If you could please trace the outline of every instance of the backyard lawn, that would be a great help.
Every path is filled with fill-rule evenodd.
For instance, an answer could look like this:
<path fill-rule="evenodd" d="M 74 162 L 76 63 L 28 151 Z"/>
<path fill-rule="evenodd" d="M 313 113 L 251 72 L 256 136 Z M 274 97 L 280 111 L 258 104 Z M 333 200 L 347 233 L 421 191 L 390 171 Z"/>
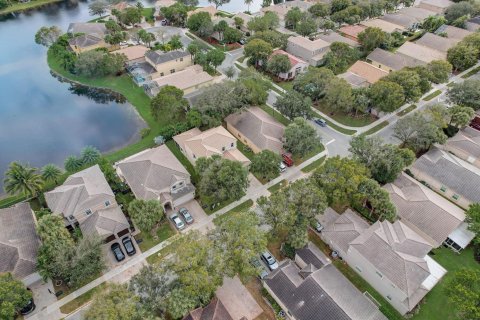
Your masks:
<path fill-rule="evenodd" d="M 355 117 L 350 114 L 344 113 L 345 112 L 335 111 L 332 115 L 332 110 L 331 110 L 320 103 L 316 103 L 314 107 L 320 111 L 334 120 L 344 125 L 354 127 L 362 127 L 372 123 L 377 119 L 369 114 L 362 114 Z"/>

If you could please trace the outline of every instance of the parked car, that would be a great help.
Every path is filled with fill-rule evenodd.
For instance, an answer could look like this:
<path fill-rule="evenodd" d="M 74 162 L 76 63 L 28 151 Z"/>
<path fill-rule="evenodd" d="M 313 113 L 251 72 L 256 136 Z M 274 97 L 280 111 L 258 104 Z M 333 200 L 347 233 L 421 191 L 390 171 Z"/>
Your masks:
<path fill-rule="evenodd" d="M 316 223 L 315 230 L 320 233 L 324 228 L 324 227 L 317 219 Z"/>
<path fill-rule="evenodd" d="M 239 44 L 244 45 L 245 45 L 246 41 L 245 39 L 242 39 L 238 41 Z"/>
<path fill-rule="evenodd" d="M 180 218 L 177 213 L 173 213 L 170 217 L 170 218 L 173 222 L 178 230 L 181 230 L 185 228 L 185 224 L 184 223 Z"/>
<path fill-rule="evenodd" d="M 276 259 L 275 258 L 269 251 L 264 251 L 266 252 L 262 253 L 261 257 L 266 264 L 267 264 L 270 270 L 274 270 L 278 268 L 278 264 Z"/>
<path fill-rule="evenodd" d="M 135 254 L 136 252 L 136 250 L 130 237 L 126 236 L 128 237 L 123 238 L 122 241 L 124 247 L 127 254 L 127 255 L 131 256 Z"/>
<path fill-rule="evenodd" d="M 21 315 L 27 315 L 31 313 L 35 310 L 36 306 L 34 302 L 33 297 L 32 297 L 24 307 L 19 310 L 21 311 L 19 311 Z M 30 287 L 29 289 L 28 287 L 27 290 L 31 291 Z"/>
<path fill-rule="evenodd" d="M 286 166 L 290 167 L 293 166 L 294 162 L 293 163 L 293 158 L 291 153 L 283 153 L 282 156 L 283 162 L 284 162 Z"/>
<path fill-rule="evenodd" d="M 267 270 L 265 268 L 261 263 L 258 258 L 252 258 L 254 259 L 250 260 L 250 264 L 258 271 L 258 277 L 261 279 L 265 278 L 268 274 Z"/>
<path fill-rule="evenodd" d="M 317 124 L 321 126 L 321 127 L 325 127 L 327 126 L 327 122 L 323 119 L 317 118 L 316 117 L 313 121 Z"/>
<path fill-rule="evenodd" d="M 283 162 L 280 162 L 279 167 L 280 172 L 285 172 L 287 167 L 286 166 Z"/>
<path fill-rule="evenodd" d="M 121 248 L 119 243 L 116 242 L 111 245 L 111 249 L 117 261 L 118 262 L 119 262 L 125 259 L 125 256 Z"/>
<path fill-rule="evenodd" d="M 192 216 L 186 208 L 181 208 L 180 207 L 179 212 L 187 224 L 191 224 L 195 221 L 194 220 Z"/>

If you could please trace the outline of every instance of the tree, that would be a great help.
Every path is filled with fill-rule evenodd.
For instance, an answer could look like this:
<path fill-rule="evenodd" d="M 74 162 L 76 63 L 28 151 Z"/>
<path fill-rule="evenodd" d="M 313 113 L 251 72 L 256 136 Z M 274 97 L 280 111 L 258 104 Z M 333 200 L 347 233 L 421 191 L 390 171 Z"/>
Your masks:
<path fill-rule="evenodd" d="M 151 101 L 150 105 L 152 114 L 157 121 L 161 119 L 166 119 L 169 121 L 174 122 L 180 120 L 184 113 L 189 107 L 188 101 L 184 97 L 184 92 L 176 87 L 168 85 L 161 88 L 158 93 Z"/>
<path fill-rule="evenodd" d="M 323 100 L 328 108 L 334 112 L 339 111 L 350 112 L 353 107 L 353 98 L 352 89 L 351 85 L 341 78 L 335 77 L 328 82 L 325 88 L 325 95 Z"/>
<path fill-rule="evenodd" d="M 208 52 L 206 56 L 207 62 L 213 66 L 215 70 L 220 65 L 221 65 L 225 58 L 225 53 L 220 49 L 213 49 L 209 51 Z"/>
<path fill-rule="evenodd" d="M 41 27 L 37 32 L 35 35 L 35 42 L 46 47 L 49 47 L 55 43 L 59 38 L 62 34 L 62 33 L 61 29 L 56 26 L 52 26 L 50 27 Z"/>
<path fill-rule="evenodd" d="M 163 7 L 160 9 L 161 13 L 168 21 L 172 23 L 172 25 L 178 27 L 182 26 L 183 27 L 187 18 L 188 7 L 184 4 L 180 2 L 176 1 L 178 2 L 168 7 Z"/>
<path fill-rule="evenodd" d="M 0 9 L 4 9 L 11 5 L 11 4 L 10 0 L 0 0 Z"/>
<path fill-rule="evenodd" d="M 84 316 L 84 320 L 105 319 L 134 320 L 138 320 L 142 319 L 139 315 L 137 310 L 138 306 L 139 298 L 127 289 L 127 285 L 110 284 L 105 291 L 95 295 L 92 303 L 91 303 Z"/>
<path fill-rule="evenodd" d="M 225 75 L 226 75 L 228 79 L 232 79 L 236 74 L 236 70 L 235 67 L 231 66 L 229 67 L 225 70 Z"/>
<path fill-rule="evenodd" d="M 327 33 L 327 30 L 330 30 L 335 28 L 335 23 L 332 21 L 328 19 L 321 19 L 319 23 L 319 28 L 322 29 L 323 29 L 324 33 Z"/>
<path fill-rule="evenodd" d="M 402 87 L 404 96 L 405 97 L 405 101 L 410 102 L 416 101 L 422 96 L 422 91 L 420 87 L 421 79 L 418 73 L 414 72 L 416 71 L 402 69 L 397 71 L 392 72 L 382 80 L 391 82 L 396 83 Z"/>
<path fill-rule="evenodd" d="M 474 203 L 469 206 L 469 207 L 467 211 L 465 212 L 466 216 L 466 221 L 468 224 L 468 229 L 474 233 L 475 233 L 474 243 L 479 244 L 480 244 L 480 204 L 478 203 Z"/>
<path fill-rule="evenodd" d="M 81 160 L 83 165 L 89 166 L 93 165 L 97 163 L 101 156 L 101 154 L 99 150 L 92 146 L 87 146 L 81 150 Z"/>
<path fill-rule="evenodd" d="M 233 43 L 237 42 L 241 40 L 243 36 L 243 33 L 240 31 L 236 29 L 229 27 L 227 27 L 223 33 L 223 40 L 227 43 Z"/>
<path fill-rule="evenodd" d="M 5 173 L 4 184 L 4 189 L 8 194 L 13 195 L 23 195 L 29 197 L 34 197 L 38 195 L 41 191 L 43 187 L 44 182 L 40 174 L 37 173 L 37 168 L 34 168 L 27 165 L 23 165 L 18 162 L 12 162 Z"/>
<path fill-rule="evenodd" d="M 248 42 L 244 47 L 245 57 L 249 58 L 249 62 L 257 66 L 261 62 L 267 61 L 272 52 L 272 46 L 268 43 L 260 39 L 255 39 Z"/>
<path fill-rule="evenodd" d="M 155 42 L 155 35 L 152 33 L 148 32 L 144 29 L 140 29 L 137 33 L 140 40 L 141 41 L 149 47 L 151 47 L 151 44 L 154 40 Z"/>
<path fill-rule="evenodd" d="M 460 83 L 455 83 L 448 89 L 447 94 L 448 98 L 451 103 L 473 108 L 475 110 L 480 109 L 480 80 L 472 79 L 467 79 Z"/>
<path fill-rule="evenodd" d="M 451 304 L 455 306 L 455 308 L 458 312 L 457 316 L 461 319 L 465 319 L 472 320 L 480 318 L 480 306 L 478 302 L 480 299 L 480 269 L 468 269 L 464 268 L 456 272 L 452 278 L 448 282 L 445 287 L 445 292 Z"/>
<path fill-rule="evenodd" d="M 405 97 L 403 92 L 403 88 L 398 84 L 393 82 L 383 80 L 377 82 L 371 86 L 369 93 L 372 105 L 379 110 L 385 112 L 392 112 L 396 110 L 405 103 Z"/>
<path fill-rule="evenodd" d="M 288 208 L 288 200 L 286 194 L 283 192 L 274 192 L 269 198 L 262 196 L 256 201 L 262 213 L 262 223 L 263 223 L 271 227 L 274 235 L 279 234 L 280 230 L 292 224 L 293 215 L 285 208 Z"/>
<path fill-rule="evenodd" d="M 70 156 L 68 157 L 67 157 L 64 163 L 64 167 L 67 172 L 72 173 L 78 171 L 83 165 L 82 160 L 78 158 L 75 156 Z"/>
<path fill-rule="evenodd" d="M 129 290 L 133 291 L 139 298 L 142 308 L 154 314 L 163 313 L 165 310 L 165 299 L 171 289 L 170 282 L 167 275 L 159 271 L 158 266 L 148 265 L 142 268 L 139 273 L 133 276 L 129 284 Z"/>
<path fill-rule="evenodd" d="M 125 25 L 132 25 L 137 23 L 141 23 L 143 15 L 142 14 L 142 9 L 135 7 L 126 7 L 118 16 L 118 18 L 121 23 Z"/>
<path fill-rule="evenodd" d="M 210 15 L 206 12 L 200 12 L 198 13 L 193 14 L 188 18 L 187 22 L 187 26 L 190 30 L 199 34 L 199 36 L 204 37 L 209 36 L 212 34 L 213 30 L 213 26 Z"/>
<path fill-rule="evenodd" d="M 268 43 L 273 47 L 271 48 L 286 48 L 289 35 L 283 34 L 278 32 L 274 30 L 268 30 L 264 31 L 258 31 L 248 39 L 248 43 L 254 39 L 260 39 Z"/>
<path fill-rule="evenodd" d="M 452 66 L 449 62 L 441 60 L 431 61 L 427 66 L 427 68 L 429 75 L 429 79 L 431 82 L 439 84 L 440 83 L 444 83 L 448 81 L 448 78 L 452 71 Z"/>
<path fill-rule="evenodd" d="M 233 212 L 217 223 L 215 228 L 210 235 L 214 242 L 215 247 L 219 251 L 225 262 L 224 267 L 224 273 L 229 277 L 233 277 L 238 274 L 243 279 L 253 276 L 258 271 L 251 265 L 250 261 L 261 253 L 267 245 L 266 234 L 259 227 L 260 221 L 255 212 Z"/>
<path fill-rule="evenodd" d="M 281 73 L 287 73 L 292 67 L 289 59 L 287 55 L 280 54 L 276 54 L 271 57 L 268 61 L 266 67 L 267 71 L 279 77 Z"/>
<path fill-rule="evenodd" d="M 290 29 L 295 30 L 296 27 L 298 22 L 302 20 L 305 16 L 305 13 L 302 12 L 299 7 L 292 7 L 286 14 L 284 19 L 285 21 L 285 27 Z"/>
<path fill-rule="evenodd" d="M 469 107 L 467 107 L 459 105 L 456 105 L 452 107 L 448 109 L 448 110 L 450 114 L 450 125 L 457 128 L 463 128 L 467 126 L 474 117 L 475 115 L 475 110 Z"/>
<path fill-rule="evenodd" d="M 117 45 L 126 40 L 127 38 L 127 33 L 122 31 L 118 31 L 120 32 L 114 32 L 106 35 L 105 38 L 104 37 L 106 43 L 113 45 Z"/>
<path fill-rule="evenodd" d="M 199 192 L 203 199 L 212 204 L 229 200 L 239 199 L 245 192 L 249 184 L 247 171 L 240 162 L 224 159 L 217 155 L 215 155 L 209 158 L 199 158 L 196 162 L 196 170 L 200 175 Z"/>
<path fill-rule="evenodd" d="M 316 131 L 305 119 L 301 118 L 295 118 L 293 122 L 289 124 L 285 130 L 285 139 L 284 148 L 289 151 L 293 153 L 294 155 L 303 156 L 313 151 L 321 145 L 321 139 L 318 135 Z"/>
<path fill-rule="evenodd" d="M 270 82 L 261 74 L 251 67 L 242 70 L 237 81 L 237 85 L 245 89 L 247 94 L 245 97 L 247 104 L 252 105 L 262 105 L 266 103 L 268 96 L 268 91 L 270 88 Z"/>
<path fill-rule="evenodd" d="M 349 0 L 332 0 L 331 4 L 330 5 L 331 9 L 331 13 L 334 13 L 343 10 L 352 5 L 352 2 Z"/>
<path fill-rule="evenodd" d="M 300 20 L 296 25 L 295 27 L 295 31 L 302 36 L 307 37 L 316 32 L 318 28 L 316 21 L 311 17 L 307 16 L 306 16 Z"/>
<path fill-rule="evenodd" d="M 56 166 L 57 165 L 52 164 L 48 164 L 43 167 L 41 171 L 42 173 L 42 179 L 46 182 L 52 182 L 56 184 L 58 183 L 58 180 L 62 173 L 61 169 Z"/>
<path fill-rule="evenodd" d="M 476 48 L 470 45 L 466 45 L 461 42 L 455 46 L 449 49 L 447 53 L 447 58 L 448 62 L 450 62 L 453 67 L 454 71 L 462 71 L 467 69 L 475 65 L 478 59 L 479 53 L 479 49 Z"/>
<path fill-rule="evenodd" d="M 321 17 L 323 18 L 329 15 L 329 8 L 327 4 L 323 3 L 315 3 L 315 4 L 311 6 L 308 10 L 314 17 Z"/>
<path fill-rule="evenodd" d="M 247 11 L 250 12 L 249 8 L 251 4 L 252 2 L 253 4 L 253 0 L 244 0 L 244 2 L 247 6 Z"/>
<path fill-rule="evenodd" d="M 181 41 L 181 36 L 177 34 L 176 34 L 172 36 L 168 43 L 172 49 L 172 50 L 176 50 L 184 48 L 183 47 L 183 45 Z"/>
<path fill-rule="evenodd" d="M 2 273 L 0 276 L 0 319 L 14 319 L 20 309 L 26 306 L 31 299 L 32 295 L 31 291 L 27 290 L 25 286 L 21 281 L 14 278 L 11 273 Z"/>
<path fill-rule="evenodd" d="M 237 29 L 240 29 L 244 24 L 244 20 L 240 17 L 236 16 L 235 18 L 234 16 L 234 23 Z"/>
<path fill-rule="evenodd" d="M 350 143 L 349 151 L 352 153 L 353 159 L 365 165 L 370 171 L 373 178 L 377 181 L 382 184 L 393 182 L 406 167 L 412 164 L 415 158 L 415 154 L 411 150 L 397 147 L 399 146 L 389 144 L 385 144 L 382 139 L 376 136 L 368 137 L 364 135 L 360 135 L 353 138 Z"/>
<path fill-rule="evenodd" d="M 102 51 L 90 50 L 79 54 L 77 59 L 75 63 L 75 69 L 78 74 L 84 76 L 91 78 L 117 74 L 123 70 L 126 60 L 126 56 L 122 54 L 110 54 Z"/>
<path fill-rule="evenodd" d="M 158 201 L 154 200 L 146 200 L 136 199 L 131 201 L 128 207 L 128 212 L 134 223 L 137 226 L 144 232 L 150 232 L 158 222 L 160 222 L 164 216 L 164 212 L 162 207 Z"/>
<path fill-rule="evenodd" d="M 216 9 L 221 6 L 230 2 L 230 0 L 209 0 L 207 1 L 214 4 Z"/>
<path fill-rule="evenodd" d="M 279 165 L 282 160 L 280 156 L 276 153 L 266 149 L 254 155 L 250 167 L 251 172 L 258 176 L 259 176 L 269 181 L 275 178 L 279 175 Z"/>
<path fill-rule="evenodd" d="M 262 31 L 272 30 L 279 26 L 279 19 L 278 15 L 274 12 L 267 12 L 261 17 L 255 17 L 250 20 L 247 24 L 247 28 L 251 31 L 255 32 Z"/>
<path fill-rule="evenodd" d="M 438 28 L 447 23 L 447 20 L 442 16 L 435 16 L 433 15 L 428 17 L 424 20 L 422 25 L 423 29 L 427 31 L 432 33 L 435 32 Z"/>
<path fill-rule="evenodd" d="M 352 89 L 353 101 L 353 108 L 355 111 L 355 117 L 357 116 L 358 112 L 365 113 L 366 113 L 371 103 L 371 100 L 369 94 L 369 88 L 364 87 L 360 87 L 358 88 L 354 88 Z"/>
<path fill-rule="evenodd" d="M 388 191 L 384 189 L 379 185 L 377 181 L 370 179 L 365 179 L 359 184 L 358 189 L 359 192 L 357 196 L 360 199 L 362 207 L 369 208 L 370 213 L 370 217 L 375 216 L 377 220 L 381 221 L 386 220 L 393 222 L 396 218 L 396 209 L 395 205 L 391 202 Z"/>
<path fill-rule="evenodd" d="M 311 98 L 315 102 L 324 97 L 326 89 L 329 84 L 332 80 L 336 78 L 332 71 L 326 68 L 309 68 L 306 72 L 301 74 L 296 77 L 293 83 L 293 89 Z"/>
<path fill-rule="evenodd" d="M 359 33 L 358 38 L 359 43 L 361 44 L 365 52 L 371 52 L 371 51 L 385 43 L 386 38 L 386 34 L 384 31 L 377 27 L 368 27 L 363 31 Z"/>
<path fill-rule="evenodd" d="M 460 18 L 464 16 L 468 16 L 474 12 L 475 12 L 473 5 L 466 1 L 462 1 L 462 2 L 455 3 L 448 7 L 445 12 L 445 17 L 448 22 L 451 23 Z"/>
<path fill-rule="evenodd" d="M 78 242 L 74 250 L 72 251 L 67 247 L 63 247 L 64 250 L 59 250 L 54 261 L 63 261 L 63 258 L 69 257 L 68 264 L 63 272 L 66 274 L 63 278 L 67 283 L 67 285 L 72 286 L 78 285 L 82 283 L 91 276 L 99 274 L 105 269 L 105 262 L 102 247 L 104 243 L 103 239 L 96 237 L 83 237 Z"/>
<path fill-rule="evenodd" d="M 329 69 L 333 71 L 334 74 L 339 74 L 345 72 L 351 64 L 359 58 L 359 53 L 356 49 L 352 48 L 347 44 L 342 42 L 333 42 L 330 46 L 330 50 L 324 57 L 324 66 Z"/>
<path fill-rule="evenodd" d="M 277 110 L 288 118 L 293 119 L 298 117 L 310 119 L 311 118 L 312 112 L 312 103 L 310 98 L 298 92 L 292 90 L 288 90 L 284 95 L 279 97 L 274 104 L 274 106 Z"/>
<path fill-rule="evenodd" d="M 349 204 L 351 200 L 358 194 L 358 185 L 370 176 L 369 170 L 362 164 L 350 158 L 341 158 L 338 156 L 327 158 L 324 164 L 314 173 L 313 178 L 326 195 L 328 200 L 328 204 L 330 205 L 334 204 L 343 205 Z"/>
<path fill-rule="evenodd" d="M 228 28 L 228 23 L 224 20 L 220 20 L 215 26 L 214 24 L 213 30 L 217 32 L 219 35 L 220 40 L 223 40 L 223 35 L 224 31 Z"/>
<path fill-rule="evenodd" d="M 178 0 L 176 1 L 186 6 L 193 7 L 194 7 L 198 6 L 199 2 L 198 0 Z"/>
<path fill-rule="evenodd" d="M 100 17 L 106 13 L 107 11 L 108 5 L 109 7 L 108 3 L 102 0 L 95 0 L 88 5 L 90 15 L 97 15 Z"/>

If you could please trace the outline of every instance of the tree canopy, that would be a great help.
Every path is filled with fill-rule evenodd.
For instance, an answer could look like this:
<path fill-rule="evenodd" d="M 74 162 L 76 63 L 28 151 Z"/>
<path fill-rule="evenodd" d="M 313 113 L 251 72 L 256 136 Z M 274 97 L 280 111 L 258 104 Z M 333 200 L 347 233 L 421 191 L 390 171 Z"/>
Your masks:
<path fill-rule="evenodd" d="M 288 118 L 293 119 L 298 117 L 310 119 L 311 118 L 312 112 L 312 103 L 310 98 L 298 92 L 293 90 L 288 90 L 284 95 L 279 97 L 274 104 L 274 106 L 277 110 Z"/>
<path fill-rule="evenodd" d="M 176 87 L 168 85 L 161 88 L 156 96 L 151 100 L 150 104 L 152 113 L 156 120 L 165 119 L 172 122 L 178 121 L 182 118 L 189 106 L 188 101 L 184 97 L 184 92 Z"/>
<path fill-rule="evenodd" d="M 321 137 L 317 133 L 316 129 L 312 126 L 303 118 L 295 118 L 293 122 L 286 127 L 284 135 L 285 139 L 284 148 L 294 154 L 300 156 L 304 156 L 309 153 L 316 149 L 321 143 Z"/>
<path fill-rule="evenodd" d="M 279 165 L 281 161 L 281 157 L 276 153 L 267 149 L 266 149 L 256 154 L 255 154 L 250 165 L 250 171 L 256 175 L 261 177 L 267 180 L 275 179 L 279 174 Z"/>
<path fill-rule="evenodd" d="M 41 175 L 37 172 L 37 168 L 32 168 L 27 165 L 23 165 L 18 162 L 12 162 L 5 173 L 4 184 L 4 189 L 8 194 L 15 195 L 23 195 L 31 197 L 37 196 L 42 190 L 44 185 L 44 182 Z"/>
<path fill-rule="evenodd" d="M 449 101 L 456 104 L 472 108 L 476 110 L 480 109 L 480 80 L 472 79 L 466 79 L 464 82 L 455 83 L 448 89 L 447 94 Z"/>
<path fill-rule="evenodd" d="M 141 230 L 146 232 L 150 232 L 153 228 L 164 216 L 164 212 L 162 207 L 158 201 L 154 200 L 147 200 L 135 199 L 130 202 L 128 208 L 128 212 L 133 221 Z"/>
<path fill-rule="evenodd" d="M 17 313 L 21 308 L 25 307 L 32 297 L 32 293 L 26 289 L 25 285 L 21 281 L 14 278 L 11 273 L 0 273 L 0 319 L 14 319 Z"/>
<path fill-rule="evenodd" d="M 480 269 L 465 269 L 467 268 L 457 271 L 444 288 L 446 294 L 450 302 L 454 305 L 456 310 L 458 310 L 458 318 L 465 319 L 471 320 L 480 318 L 480 306 L 478 302 L 480 299 Z"/>

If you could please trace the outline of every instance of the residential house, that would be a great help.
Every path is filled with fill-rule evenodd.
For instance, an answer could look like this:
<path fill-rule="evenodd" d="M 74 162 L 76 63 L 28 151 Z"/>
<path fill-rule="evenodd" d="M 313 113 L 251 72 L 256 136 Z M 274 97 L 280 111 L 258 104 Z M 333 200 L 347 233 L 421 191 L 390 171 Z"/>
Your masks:
<path fill-rule="evenodd" d="M 322 61 L 325 54 L 329 51 L 330 43 L 327 42 L 321 39 L 317 39 L 313 41 L 301 36 L 292 36 L 288 38 L 287 48 L 286 51 L 291 54 L 298 57 L 307 62 L 312 66 L 316 66 L 320 65 Z"/>
<path fill-rule="evenodd" d="M 204 307 L 200 307 L 191 311 L 183 320 L 233 320 L 233 318 L 219 299 L 215 297 L 208 305 Z"/>
<path fill-rule="evenodd" d="M 214 82 L 214 77 L 210 76 L 207 72 L 203 71 L 203 68 L 199 65 L 193 65 L 188 67 L 183 70 L 167 75 L 154 79 L 143 87 L 147 88 L 146 89 L 147 94 L 151 96 L 151 97 L 156 96 L 161 88 L 167 85 L 174 86 L 182 90 L 184 94 L 188 94 L 193 92 L 201 88 L 208 86 Z"/>
<path fill-rule="evenodd" d="M 446 53 L 438 50 L 434 49 L 412 42 L 407 41 L 403 45 L 398 48 L 396 52 L 412 57 L 425 63 L 429 63 L 435 60 L 446 60 Z"/>
<path fill-rule="evenodd" d="M 449 0 L 421 0 L 419 4 L 415 5 L 419 8 L 421 8 L 429 10 L 435 12 L 439 14 L 443 14 L 447 8 L 453 4 L 455 2 L 453 2 Z"/>
<path fill-rule="evenodd" d="M 148 149 L 127 158 L 116 163 L 115 167 L 120 178 L 128 184 L 137 199 L 150 200 L 154 199 L 159 201 L 165 209 L 175 209 L 179 206 L 195 198 L 195 187 L 191 184 L 190 175 L 175 156 L 165 144 L 156 148 Z"/>
<path fill-rule="evenodd" d="M 40 240 L 36 232 L 36 221 L 32 210 L 28 202 L 23 202 L 8 208 L 0 209 L 0 273 L 11 272 L 14 277 L 24 281 L 25 285 L 30 285 L 29 276 L 35 272 L 37 261 L 37 254 L 40 244 Z"/>
<path fill-rule="evenodd" d="M 353 87 L 367 87 L 375 83 L 388 74 L 388 72 L 369 63 L 358 60 L 344 73 L 337 76 L 345 80 Z"/>
<path fill-rule="evenodd" d="M 306 12 L 313 4 L 305 1 L 295 0 L 291 1 L 287 1 L 277 4 L 271 5 L 266 7 L 262 7 L 260 10 L 262 14 L 266 13 L 267 12 L 273 12 L 277 14 L 280 20 L 284 21 L 285 20 L 285 16 L 288 12 L 290 10 L 293 8 L 298 7 L 302 12 Z"/>
<path fill-rule="evenodd" d="M 130 4 L 125 1 L 121 1 L 121 2 L 114 4 L 110 7 L 111 9 L 112 10 L 116 10 L 120 12 L 130 7 L 133 7 Z"/>
<path fill-rule="evenodd" d="M 351 47 L 358 47 L 359 43 L 348 38 L 342 36 L 338 33 L 333 31 L 327 31 L 316 35 L 317 38 L 322 40 L 330 44 L 330 45 L 334 42 L 339 42 L 344 43 L 350 46 Z"/>
<path fill-rule="evenodd" d="M 200 13 L 201 12 L 205 12 L 209 14 L 212 19 L 218 12 L 218 10 L 212 5 L 208 5 L 210 6 L 200 7 L 187 13 L 188 17 L 189 17 L 194 14 Z"/>
<path fill-rule="evenodd" d="M 161 8 L 165 7 L 169 7 L 177 3 L 177 1 L 175 0 L 158 0 L 155 2 L 154 9 L 155 7 L 154 16 L 157 20 L 159 20 L 164 17 L 162 17 Z"/>
<path fill-rule="evenodd" d="M 277 50 L 273 51 L 272 55 L 270 56 L 270 60 L 273 56 L 278 55 L 283 55 L 287 56 L 290 62 L 291 67 L 289 71 L 282 73 L 281 73 L 277 76 L 283 80 L 292 80 L 299 74 L 306 71 L 309 65 L 308 63 L 280 49 Z"/>
<path fill-rule="evenodd" d="M 237 139 L 233 136 L 222 126 L 219 126 L 202 132 L 197 127 L 174 136 L 173 139 L 182 152 L 193 165 L 199 157 L 209 157 L 213 155 L 218 155 L 230 160 L 241 162 L 244 166 L 248 166 L 250 164 L 250 160 L 237 149 Z"/>
<path fill-rule="evenodd" d="M 398 52 L 394 53 L 378 48 L 377 48 L 367 56 L 366 61 L 379 68 L 384 70 L 388 72 L 397 71 L 402 69 L 406 67 L 413 67 L 423 65 L 427 64 L 426 63 L 415 58 Z"/>
<path fill-rule="evenodd" d="M 354 41 L 358 42 L 358 35 L 363 31 L 367 28 L 366 27 L 362 25 L 358 24 L 359 25 L 350 25 L 342 26 L 342 27 L 338 29 L 338 31 L 341 35 L 350 39 Z"/>
<path fill-rule="evenodd" d="M 409 31 L 414 31 L 418 29 L 423 21 L 423 20 L 416 18 L 412 16 L 400 13 L 393 13 L 389 14 L 386 14 L 379 19 L 389 22 L 393 24 L 399 25 Z"/>
<path fill-rule="evenodd" d="M 445 269 L 427 255 L 432 248 L 432 245 L 401 221 L 391 223 L 387 221 L 378 221 L 371 226 L 351 210 L 347 210 L 333 223 L 325 227 L 321 234 L 322 239 L 334 250 L 363 278 L 375 289 L 391 303 L 393 307 L 403 315 L 412 310 L 446 273 Z"/>
<path fill-rule="evenodd" d="M 263 284 L 265 288 L 287 314 L 287 319 L 298 320 L 347 320 L 383 320 L 387 319 L 379 310 L 377 305 L 361 292 L 341 273 L 335 267 L 326 256 L 310 242 L 305 248 L 296 251 L 295 262 L 288 260 L 283 261 L 278 268 L 269 274 L 264 280 Z"/>
<path fill-rule="evenodd" d="M 395 24 L 385 20 L 383 20 L 379 18 L 374 18 L 376 19 L 372 19 L 361 22 L 361 26 L 362 25 L 366 27 L 379 28 L 383 31 L 387 33 L 399 32 L 402 33 L 408 30 L 403 26 Z"/>
<path fill-rule="evenodd" d="M 103 40 L 107 33 L 107 30 L 104 23 L 70 23 L 70 24 L 66 32 L 72 35 L 78 35 L 68 40 L 70 49 L 77 54 L 88 51 L 100 48 L 106 48 L 111 49 L 111 45 L 108 44 Z"/>
<path fill-rule="evenodd" d="M 238 139 L 252 149 L 253 153 L 258 153 L 264 150 L 270 150 L 279 154 L 283 153 L 283 139 L 285 126 L 280 123 L 260 108 L 258 107 L 251 107 L 243 111 L 230 115 L 225 118 L 227 129 L 231 133 Z"/>
<path fill-rule="evenodd" d="M 453 154 L 457 157 L 479 168 L 480 168 L 480 131 L 470 127 L 466 127 L 458 132 L 455 136 L 448 139 L 444 145 L 439 147 Z"/>
<path fill-rule="evenodd" d="M 239 12 L 231 19 L 235 20 L 236 17 L 241 18 L 243 21 L 243 23 L 241 27 L 240 28 L 241 31 L 247 33 L 245 32 L 249 32 L 248 27 L 247 29 L 248 22 L 252 20 L 253 18 L 254 17 L 250 15 L 243 12 Z"/>
<path fill-rule="evenodd" d="M 410 168 L 410 170 L 416 179 L 424 183 L 429 187 L 463 208 L 468 209 L 469 205 L 480 202 L 480 169 L 468 162 L 461 159 L 446 151 L 434 147 L 429 151 L 418 159 Z"/>
<path fill-rule="evenodd" d="M 443 36 L 446 36 L 447 38 L 460 40 L 460 41 L 467 36 L 473 33 L 473 32 L 460 28 L 448 25 L 443 25 L 440 27 L 435 32 L 435 34 Z"/>
<path fill-rule="evenodd" d="M 160 50 L 155 51 L 150 51 L 146 52 L 145 56 L 146 62 L 150 64 L 153 68 L 157 71 L 151 74 L 151 78 L 162 77 L 183 70 L 189 66 L 193 65 L 192 56 L 188 51 L 180 50 L 175 50 L 167 52 L 164 52 Z"/>
<path fill-rule="evenodd" d="M 460 40 L 451 38 L 442 37 L 432 33 L 425 33 L 419 40 L 415 41 L 416 44 L 436 50 L 442 52 L 446 54 L 450 48 L 454 47 Z"/>
<path fill-rule="evenodd" d="M 234 28 L 235 28 L 235 24 L 233 18 L 226 17 L 220 16 L 215 16 L 212 20 L 213 25 L 217 25 L 220 21 L 225 21 L 229 27 Z M 222 41 L 223 39 L 223 34 L 217 31 L 214 31 L 211 35 L 211 37 L 219 41 Z"/>
<path fill-rule="evenodd" d="M 54 214 L 58 214 L 63 215 L 66 227 L 71 229 L 78 225 L 84 236 L 98 236 L 105 240 L 106 243 L 121 237 L 130 232 L 130 226 L 121 209 L 116 202 L 114 194 L 104 176 L 99 166 L 97 165 L 91 167 L 70 175 L 63 184 L 44 194 L 46 202 L 48 206 Z"/>
<path fill-rule="evenodd" d="M 437 16 L 438 14 L 437 12 L 423 8 L 414 6 L 410 6 L 412 7 L 407 7 L 401 8 L 397 13 L 401 14 L 414 18 L 418 21 L 419 25 L 421 25 L 425 19 L 431 16 Z"/>
<path fill-rule="evenodd" d="M 457 252 L 465 248 L 470 242 L 474 238 L 475 234 L 468 230 L 468 224 L 464 221 L 466 217 L 464 211 L 454 204 L 403 172 L 394 182 L 383 186 L 390 193 L 390 198 L 397 210 L 397 215 L 403 223 L 420 235 L 426 240 L 435 248 L 439 247 L 443 244 L 447 245 Z"/>
<path fill-rule="evenodd" d="M 136 63 L 145 61 L 145 55 L 149 50 L 150 49 L 142 45 L 135 45 L 116 50 L 111 53 L 122 54 L 126 56 L 127 60 L 127 64 Z"/>

